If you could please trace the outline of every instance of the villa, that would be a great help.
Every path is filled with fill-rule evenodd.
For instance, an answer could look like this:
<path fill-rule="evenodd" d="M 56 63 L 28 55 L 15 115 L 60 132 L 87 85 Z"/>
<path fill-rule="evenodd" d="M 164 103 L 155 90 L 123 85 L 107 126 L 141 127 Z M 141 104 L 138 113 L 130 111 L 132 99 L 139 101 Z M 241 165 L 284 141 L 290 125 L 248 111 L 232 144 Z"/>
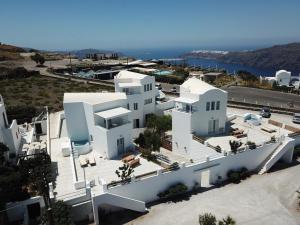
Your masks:
<path fill-rule="evenodd" d="M 155 113 L 155 98 L 157 90 L 155 88 L 155 79 L 154 77 L 132 72 L 123 70 L 116 76 L 114 77 L 115 89 L 116 92 L 121 92 L 126 93 L 128 104 L 127 108 L 132 111 L 133 128 L 137 128 L 144 127 L 147 119 L 150 115 Z"/>
<path fill-rule="evenodd" d="M 244 115 L 232 114 L 227 114 L 227 92 L 212 86 L 202 80 L 191 78 L 185 81 L 180 87 L 180 96 L 166 102 L 156 101 L 155 97 L 157 92 L 154 77 L 122 70 L 114 79 L 115 85 L 115 92 L 83 93 L 65 93 L 63 102 L 64 110 L 50 115 L 47 136 L 49 140 L 48 151 L 57 170 L 55 183 L 50 184 L 50 199 L 61 200 L 72 207 L 72 217 L 74 221 L 94 220 L 95 224 L 101 224 L 102 214 L 127 209 L 140 212 L 147 212 L 147 204 L 159 199 L 160 194 L 175 184 L 184 184 L 188 190 L 211 187 L 228 179 L 228 172 L 246 170 L 262 174 L 266 172 L 279 160 L 291 162 L 294 149 L 300 142 L 299 129 L 278 121 L 261 119 L 258 115 L 249 113 Z M 148 161 L 141 153 L 141 148 L 135 145 L 133 133 L 137 130 L 142 132 L 147 118 L 153 114 L 161 115 L 169 113 L 172 117 L 172 129 L 162 137 L 163 142 L 167 137 L 170 148 L 161 147 L 159 152 L 152 153 L 158 160 Z M 116 175 L 116 170 L 124 165 L 131 165 L 135 170 L 125 180 Z"/>
<path fill-rule="evenodd" d="M 92 149 L 109 159 L 122 155 L 132 147 L 132 112 L 127 109 L 128 103 L 125 93 L 66 93 L 64 96 L 64 109 L 68 134 L 71 142 L 72 148 L 76 155 L 87 154 Z M 69 147 L 69 155 L 70 155 L 71 150 Z"/>
<path fill-rule="evenodd" d="M 114 79 L 115 85 L 115 93 L 65 93 L 64 100 L 64 112 L 54 114 L 50 124 L 56 128 L 56 133 L 51 139 L 51 157 L 53 162 L 57 162 L 59 172 L 56 180 L 56 184 L 51 193 L 52 198 L 64 200 L 68 204 L 72 205 L 73 220 L 93 219 L 97 225 L 101 220 L 101 209 L 108 212 L 124 209 L 129 209 L 141 212 L 147 211 L 146 204 L 158 199 L 158 194 L 174 184 L 183 182 L 190 190 L 196 186 L 203 187 L 209 187 L 227 179 L 227 173 L 242 168 L 262 174 L 269 170 L 278 160 L 291 161 L 294 148 L 300 141 L 296 128 L 273 120 L 263 121 L 256 115 L 231 115 L 227 113 L 227 92 L 212 86 L 196 78 L 190 78 L 180 86 L 180 96 L 163 103 L 155 100 L 156 91 L 154 77 L 122 70 Z M 158 154 L 158 163 L 148 161 L 142 157 L 133 142 L 133 132 L 140 127 L 144 127 L 146 119 L 152 114 L 172 114 L 172 130 L 166 136 L 170 139 L 171 150 L 162 149 Z M 114 172 L 125 163 L 130 164 L 134 162 L 135 167 L 129 182 L 122 182 Z M 240 143 L 237 149 L 233 149 L 230 144 L 233 141 Z M 179 166 L 174 169 L 170 165 L 177 162 Z"/>
<path fill-rule="evenodd" d="M 214 87 L 196 78 L 190 78 L 180 86 L 180 97 L 175 99 L 175 107 L 172 113 L 172 133 L 173 151 L 183 154 L 188 154 L 192 151 L 191 144 L 194 135 L 199 136 L 218 135 L 225 132 L 225 124 L 227 117 L 226 111 L 227 101 L 227 92 Z"/>

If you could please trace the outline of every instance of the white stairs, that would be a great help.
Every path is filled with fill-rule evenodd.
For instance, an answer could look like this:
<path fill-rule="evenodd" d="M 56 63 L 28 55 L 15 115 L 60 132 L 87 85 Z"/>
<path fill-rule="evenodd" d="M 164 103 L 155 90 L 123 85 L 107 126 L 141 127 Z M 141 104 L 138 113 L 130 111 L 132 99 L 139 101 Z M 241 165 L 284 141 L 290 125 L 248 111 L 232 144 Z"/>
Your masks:
<path fill-rule="evenodd" d="M 283 155 L 289 150 L 290 150 L 290 143 L 292 140 L 286 137 L 276 148 L 263 162 L 258 174 L 263 174 L 269 170 L 278 160 L 280 160 Z"/>
<path fill-rule="evenodd" d="M 72 153 L 74 158 L 78 158 L 79 156 L 78 151 L 74 148 L 72 148 Z"/>

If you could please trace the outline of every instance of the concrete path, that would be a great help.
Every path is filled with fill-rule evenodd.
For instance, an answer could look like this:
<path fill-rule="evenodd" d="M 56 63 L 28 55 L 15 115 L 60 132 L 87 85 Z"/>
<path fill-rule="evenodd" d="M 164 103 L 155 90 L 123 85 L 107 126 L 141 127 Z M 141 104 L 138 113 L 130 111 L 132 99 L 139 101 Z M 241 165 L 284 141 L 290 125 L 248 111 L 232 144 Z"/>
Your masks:
<path fill-rule="evenodd" d="M 263 175 L 255 175 L 239 184 L 230 184 L 224 187 L 215 189 L 191 196 L 190 200 L 184 200 L 176 203 L 170 202 L 152 206 L 149 213 L 135 219 L 127 223 L 127 225 L 187 225 L 194 225 L 198 224 L 198 215 L 207 212 L 215 214 L 218 219 L 230 215 L 236 220 L 238 225 L 300 225 L 300 213 L 297 209 L 298 193 L 296 193 L 300 186 L 300 165 L 292 167 Z"/>

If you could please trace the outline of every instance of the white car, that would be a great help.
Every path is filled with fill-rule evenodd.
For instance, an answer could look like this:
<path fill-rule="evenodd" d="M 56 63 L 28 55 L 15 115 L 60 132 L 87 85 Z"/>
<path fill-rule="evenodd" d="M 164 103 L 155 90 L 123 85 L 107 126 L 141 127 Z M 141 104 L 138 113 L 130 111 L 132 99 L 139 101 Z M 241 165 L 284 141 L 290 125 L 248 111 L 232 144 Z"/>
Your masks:
<path fill-rule="evenodd" d="M 292 120 L 294 123 L 300 123 L 300 113 L 295 113 Z"/>

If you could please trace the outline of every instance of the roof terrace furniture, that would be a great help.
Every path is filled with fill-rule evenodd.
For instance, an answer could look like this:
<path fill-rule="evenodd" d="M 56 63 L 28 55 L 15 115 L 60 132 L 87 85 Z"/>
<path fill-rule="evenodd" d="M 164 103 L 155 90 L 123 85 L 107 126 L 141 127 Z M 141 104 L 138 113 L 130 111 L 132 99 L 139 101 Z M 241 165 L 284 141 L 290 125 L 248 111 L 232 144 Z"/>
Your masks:
<path fill-rule="evenodd" d="M 140 160 L 141 159 L 138 158 L 134 159 L 128 162 L 128 163 L 131 167 L 135 167 L 139 165 L 140 165 Z"/>
<path fill-rule="evenodd" d="M 81 156 L 79 156 L 79 162 L 82 168 L 83 167 L 84 167 L 88 165 L 88 163 L 86 159 Z"/>
<path fill-rule="evenodd" d="M 135 156 L 133 155 L 129 155 L 125 157 L 122 159 L 122 162 L 127 163 L 135 159 Z"/>
<path fill-rule="evenodd" d="M 96 165 L 96 163 L 94 155 L 90 155 L 89 160 L 89 164 L 92 166 Z"/>
<path fill-rule="evenodd" d="M 262 126 L 261 129 L 262 130 L 266 132 L 271 133 L 276 132 L 276 130 L 271 128 L 265 127 L 267 126 Z"/>

